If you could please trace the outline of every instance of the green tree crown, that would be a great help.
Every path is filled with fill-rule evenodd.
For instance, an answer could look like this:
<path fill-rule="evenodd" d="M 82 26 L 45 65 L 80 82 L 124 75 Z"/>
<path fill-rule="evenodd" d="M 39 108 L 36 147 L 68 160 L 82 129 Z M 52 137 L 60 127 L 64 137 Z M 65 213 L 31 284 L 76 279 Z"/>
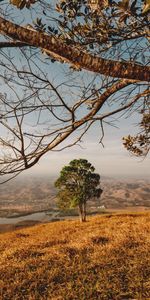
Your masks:
<path fill-rule="evenodd" d="M 70 162 L 69 165 L 63 167 L 60 173 L 60 175 L 55 184 L 59 191 L 57 197 L 58 195 L 58 206 L 62 209 L 72 208 L 78 206 L 82 219 L 85 219 L 86 213 L 85 207 L 88 200 L 94 197 L 99 198 L 103 190 L 100 187 L 100 174 L 94 173 L 95 169 L 86 159 L 75 159 Z"/>

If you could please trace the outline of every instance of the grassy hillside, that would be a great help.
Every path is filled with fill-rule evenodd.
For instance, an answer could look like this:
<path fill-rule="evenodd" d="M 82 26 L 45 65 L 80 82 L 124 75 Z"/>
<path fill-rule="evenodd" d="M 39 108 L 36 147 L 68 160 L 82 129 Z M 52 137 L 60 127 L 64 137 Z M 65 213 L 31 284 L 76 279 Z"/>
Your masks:
<path fill-rule="evenodd" d="M 0 299 L 15 300 L 29 299 L 30 300 L 46 299 L 57 300 L 80 300 L 106 299 L 115 300 L 120 299 L 150 299 L 150 213 L 145 214 L 127 214 L 99 216 L 90 218 L 85 224 L 81 224 L 77 221 L 65 221 L 61 222 L 37 225 L 36 226 L 0 235 Z"/>

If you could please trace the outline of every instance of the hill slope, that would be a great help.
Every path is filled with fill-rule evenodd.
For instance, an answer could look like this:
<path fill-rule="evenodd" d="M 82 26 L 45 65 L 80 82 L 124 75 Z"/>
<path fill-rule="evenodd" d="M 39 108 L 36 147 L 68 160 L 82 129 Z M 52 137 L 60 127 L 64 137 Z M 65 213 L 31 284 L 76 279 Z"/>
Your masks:
<path fill-rule="evenodd" d="M 90 218 L 85 224 L 81 224 L 77 221 L 65 221 L 61 222 L 37 225 L 37 226 L 0 235 L 0 275 L 1 299 L 6 300 L 26 299 L 35 300 L 41 299 L 60 300 L 77 300 L 98 299 L 102 300 L 139 299 L 150 299 L 150 214 L 131 214 L 109 215 Z"/>

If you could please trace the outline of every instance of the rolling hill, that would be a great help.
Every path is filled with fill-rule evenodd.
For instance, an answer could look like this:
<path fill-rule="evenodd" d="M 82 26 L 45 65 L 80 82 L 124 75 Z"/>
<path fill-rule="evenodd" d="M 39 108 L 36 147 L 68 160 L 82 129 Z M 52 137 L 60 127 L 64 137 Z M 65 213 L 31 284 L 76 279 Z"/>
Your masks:
<path fill-rule="evenodd" d="M 0 186 L 0 216 L 10 216 L 16 213 L 21 214 L 40 211 L 45 210 L 56 208 L 56 190 L 54 187 L 54 182 L 56 178 L 52 177 L 48 177 L 26 177 L 22 179 L 20 178 L 16 180 L 11 181 L 6 184 Z M 94 207 L 96 210 L 98 206 L 104 206 L 108 209 L 118 209 L 141 208 L 150 208 L 150 181 L 142 179 L 120 179 L 106 178 L 101 178 L 101 185 L 103 192 L 101 198 L 97 201 L 94 199 L 89 202 L 89 207 Z"/>

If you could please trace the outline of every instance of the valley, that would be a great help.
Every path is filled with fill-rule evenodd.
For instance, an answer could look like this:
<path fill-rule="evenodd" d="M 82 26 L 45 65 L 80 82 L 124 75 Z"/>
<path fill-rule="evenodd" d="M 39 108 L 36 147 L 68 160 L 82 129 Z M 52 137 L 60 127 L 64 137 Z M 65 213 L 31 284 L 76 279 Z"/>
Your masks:
<path fill-rule="evenodd" d="M 0 217 L 13 217 L 30 214 L 32 213 L 46 211 L 54 211 L 54 212 L 58 210 L 57 205 L 56 190 L 54 186 L 55 177 L 50 177 L 32 177 L 18 178 L 0 186 Z M 104 210 L 120 210 L 124 209 L 133 210 L 145 210 L 150 208 L 150 180 L 146 179 L 115 179 L 105 177 L 101 179 L 101 188 L 104 189 L 100 199 L 91 199 L 88 203 L 88 209 L 91 213 L 93 211 Z"/>

